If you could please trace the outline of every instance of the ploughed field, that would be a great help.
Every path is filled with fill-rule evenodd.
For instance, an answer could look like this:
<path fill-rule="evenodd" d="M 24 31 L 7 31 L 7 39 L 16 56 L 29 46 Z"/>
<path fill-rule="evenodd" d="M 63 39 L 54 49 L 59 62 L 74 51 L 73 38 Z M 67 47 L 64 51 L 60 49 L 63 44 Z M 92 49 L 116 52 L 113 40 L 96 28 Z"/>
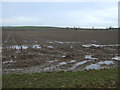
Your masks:
<path fill-rule="evenodd" d="M 93 69 L 97 69 L 110 68 L 117 67 L 120 62 L 120 57 L 118 54 L 118 48 L 120 44 L 118 44 L 118 31 L 96 30 L 78 30 L 54 28 L 21 28 L 17 27 L 19 28 L 3 28 L 2 35 L 2 61 L 3 73 L 30 73 L 43 72 L 64 71 L 77 71 Z"/>

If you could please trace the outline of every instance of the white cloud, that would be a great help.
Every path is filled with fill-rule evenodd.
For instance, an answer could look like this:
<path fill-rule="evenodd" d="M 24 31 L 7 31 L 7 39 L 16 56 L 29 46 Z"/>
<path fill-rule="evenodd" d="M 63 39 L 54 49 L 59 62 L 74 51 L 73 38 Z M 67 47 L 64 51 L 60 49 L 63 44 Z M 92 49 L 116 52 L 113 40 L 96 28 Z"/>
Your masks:
<path fill-rule="evenodd" d="M 3 18 L 2 21 L 2 25 L 4 26 L 8 25 L 9 26 L 24 25 L 35 25 L 40 23 L 40 21 L 38 19 L 34 18 L 26 17 L 22 16 L 18 16 L 18 17 L 7 18 Z"/>
<path fill-rule="evenodd" d="M 66 15 L 66 17 L 71 19 L 70 21 L 73 23 L 75 23 L 79 26 L 108 26 L 112 25 L 113 26 L 117 26 L 118 20 L 118 8 L 116 7 L 110 7 L 112 8 L 108 8 L 99 10 L 75 10 L 66 12 L 67 17 Z"/>
<path fill-rule="evenodd" d="M 15 15 L 18 17 L 11 17 L 10 19 L 10 16 L 6 18 L 4 18 L 3 17 L 2 22 L 3 20 L 2 25 L 12 26 L 21 25 L 44 25 L 61 26 L 74 26 L 87 27 L 85 26 L 90 27 L 99 27 L 103 26 L 101 27 L 114 26 L 118 26 L 118 7 L 116 6 L 109 6 L 101 8 L 96 7 L 95 10 L 93 7 L 87 8 L 89 7 L 85 8 L 80 8 L 80 10 L 73 9 L 68 11 L 69 10 L 64 10 L 60 12 L 56 12 L 52 14 L 53 13 L 42 15 L 43 14 L 36 15 L 31 15 L 31 18 L 30 16 L 29 18 L 30 15 L 26 16 L 28 15 L 19 16 Z M 34 18 L 32 17 L 34 16 Z"/>

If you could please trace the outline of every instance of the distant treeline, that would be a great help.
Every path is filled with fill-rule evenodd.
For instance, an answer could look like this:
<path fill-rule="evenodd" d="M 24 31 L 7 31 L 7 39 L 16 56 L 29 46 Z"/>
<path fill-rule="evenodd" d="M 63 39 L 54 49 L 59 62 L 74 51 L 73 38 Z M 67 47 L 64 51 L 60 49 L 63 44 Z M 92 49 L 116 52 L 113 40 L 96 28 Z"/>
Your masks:
<path fill-rule="evenodd" d="M 120 28 L 102 28 L 104 29 L 100 28 L 70 28 L 66 27 L 68 28 L 60 28 L 60 29 L 73 30 L 120 30 Z"/>
<path fill-rule="evenodd" d="M 17 28 L 17 30 L 21 29 L 19 30 L 23 29 L 27 30 L 26 29 L 30 30 L 34 29 L 35 31 L 36 29 L 38 30 L 41 29 L 39 30 L 44 29 L 58 29 L 71 30 L 120 30 L 120 28 L 108 27 L 110 28 L 93 28 L 95 27 L 90 28 L 86 28 L 74 27 L 69 28 L 71 27 L 54 27 L 50 26 L 52 27 L 48 26 L 21 26 L 19 27 L 2 27 L 3 30 L 9 30 L 7 29 L 12 30 L 16 30 Z"/>

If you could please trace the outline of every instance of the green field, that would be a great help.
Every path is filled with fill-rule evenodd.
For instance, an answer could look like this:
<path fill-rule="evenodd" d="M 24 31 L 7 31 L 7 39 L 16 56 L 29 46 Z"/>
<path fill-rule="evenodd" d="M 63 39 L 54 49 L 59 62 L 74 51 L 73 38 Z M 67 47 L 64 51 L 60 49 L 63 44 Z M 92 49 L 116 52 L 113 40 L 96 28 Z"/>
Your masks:
<path fill-rule="evenodd" d="M 45 72 L 41 73 L 23 74 L 4 74 L 3 77 L 3 88 L 114 88 L 118 87 L 118 69 L 116 68 L 111 68 L 113 69 L 109 69 L 93 70 L 86 71 L 70 72 Z"/>

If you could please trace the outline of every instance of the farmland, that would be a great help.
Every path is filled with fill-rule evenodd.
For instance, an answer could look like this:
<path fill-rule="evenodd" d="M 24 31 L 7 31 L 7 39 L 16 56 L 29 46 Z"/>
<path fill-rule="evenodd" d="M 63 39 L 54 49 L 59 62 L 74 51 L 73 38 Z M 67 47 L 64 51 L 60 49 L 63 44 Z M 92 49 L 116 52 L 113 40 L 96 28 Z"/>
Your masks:
<path fill-rule="evenodd" d="M 7 28 L 3 28 L 2 35 L 2 63 L 3 73 L 4 75 L 15 74 L 33 73 L 58 72 L 64 72 L 68 73 L 72 71 L 72 73 L 80 71 L 83 71 L 97 69 L 97 70 L 107 68 L 116 68 L 120 62 L 119 59 L 118 50 L 118 46 L 119 48 L 120 44 L 118 44 L 118 31 L 116 30 L 80 30 L 68 29 L 64 29 L 53 27 L 5 27 Z M 5 78 L 3 81 L 4 82 Z"/>

